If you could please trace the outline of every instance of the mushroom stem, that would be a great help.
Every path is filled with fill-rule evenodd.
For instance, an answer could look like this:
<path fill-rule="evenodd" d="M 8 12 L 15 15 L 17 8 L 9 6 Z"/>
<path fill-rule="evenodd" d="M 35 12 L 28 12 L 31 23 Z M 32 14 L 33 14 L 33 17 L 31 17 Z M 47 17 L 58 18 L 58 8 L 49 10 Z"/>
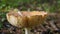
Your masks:
<path fill-rule="evenodd" d="M 24 28 L 25 30 L 25 34 L 31 34 L 31 33 L 29 28 Z"/>

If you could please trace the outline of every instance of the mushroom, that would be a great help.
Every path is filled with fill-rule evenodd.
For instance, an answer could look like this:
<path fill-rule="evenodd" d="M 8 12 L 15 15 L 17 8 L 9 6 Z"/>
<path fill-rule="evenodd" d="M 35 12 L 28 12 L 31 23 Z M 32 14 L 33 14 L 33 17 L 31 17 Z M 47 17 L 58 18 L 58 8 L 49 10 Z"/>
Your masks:
<path fill-rule="evenodd" d="M 10 24 L 17 27 L 23 27 L 25 30 L 25 34 L 29 34 L 30 31 L 29 31 L 31 27 L 34 27 L 41 24 L 43 22 L 44 22 L 45 19 L 47 15 L 47 12 L 41 11 L 42 12 L 37 11 L 33 11 L 29 12 L 25 11 L 20 11 L 22 12 L 18 11 L 19 12 L 10 11 L 10 12 L 6 14 L 7 19 Z M 30 32 L 30 34 L 31 34 L 31 33 Z"/>

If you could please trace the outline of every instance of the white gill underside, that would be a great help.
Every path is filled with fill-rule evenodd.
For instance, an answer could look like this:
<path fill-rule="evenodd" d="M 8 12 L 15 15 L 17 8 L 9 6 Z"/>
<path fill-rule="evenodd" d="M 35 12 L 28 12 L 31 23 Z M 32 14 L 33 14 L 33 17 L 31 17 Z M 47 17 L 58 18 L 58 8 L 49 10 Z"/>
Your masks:
<path fill-rule="evenodd" d="M 15 27 L 17 24 L 17 18 L 11 15 L 9 19 L 10 24 L 14 25 Z"/>

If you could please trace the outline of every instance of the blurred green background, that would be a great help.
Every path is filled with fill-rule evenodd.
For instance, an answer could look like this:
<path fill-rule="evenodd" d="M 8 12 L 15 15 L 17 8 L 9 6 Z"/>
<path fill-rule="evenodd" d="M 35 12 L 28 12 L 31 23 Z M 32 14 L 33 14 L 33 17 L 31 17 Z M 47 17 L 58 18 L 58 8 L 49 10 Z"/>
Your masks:
<path fill-rule="evenodd" d="M 8 11 L 9 10 L 13 8 L 13 9 L 16 8 L 23 11 L 24 10 L 29 10 L 27 9 L 34 10 L 42 11 L 53 12 L 58 12 L 56 13 L 60 12 L 60 0 L 0 0 L 0 27 L 1 29 L 3 25 L 3 21 L 6 20 L 6 14 Z"/>
<path fill-rule="evenodd" d="M 0 0 L 0 12 L 5 11 L 3 12 L 7 11 L 12 8 L 18 8 L 20 10 L 27 10 L 29 8 L 31 10 L 42 10 L 46 11 L 55 12 L 60 10 L 60 0 Z"/>

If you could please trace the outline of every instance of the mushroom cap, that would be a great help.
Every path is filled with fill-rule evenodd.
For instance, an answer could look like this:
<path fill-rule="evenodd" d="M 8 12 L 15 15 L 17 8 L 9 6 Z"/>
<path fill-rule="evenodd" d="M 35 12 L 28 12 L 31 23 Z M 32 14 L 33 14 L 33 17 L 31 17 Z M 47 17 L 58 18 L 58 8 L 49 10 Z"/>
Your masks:
<path fill-rule="evenodd" d="M 27 27 L 28 28 L 36 26 L 44 22 L 45 19 L 47 15 L 47 12 L 41 11 L 42 12 L 37 11 L 33 11 L 29 12 L 25 11 L 21 11 L 22 16 L 18 14 L 20 13 L 16 12 L 10 12 L 6 14 L 8 22 L 12 25 L 18 27 Z"/>

